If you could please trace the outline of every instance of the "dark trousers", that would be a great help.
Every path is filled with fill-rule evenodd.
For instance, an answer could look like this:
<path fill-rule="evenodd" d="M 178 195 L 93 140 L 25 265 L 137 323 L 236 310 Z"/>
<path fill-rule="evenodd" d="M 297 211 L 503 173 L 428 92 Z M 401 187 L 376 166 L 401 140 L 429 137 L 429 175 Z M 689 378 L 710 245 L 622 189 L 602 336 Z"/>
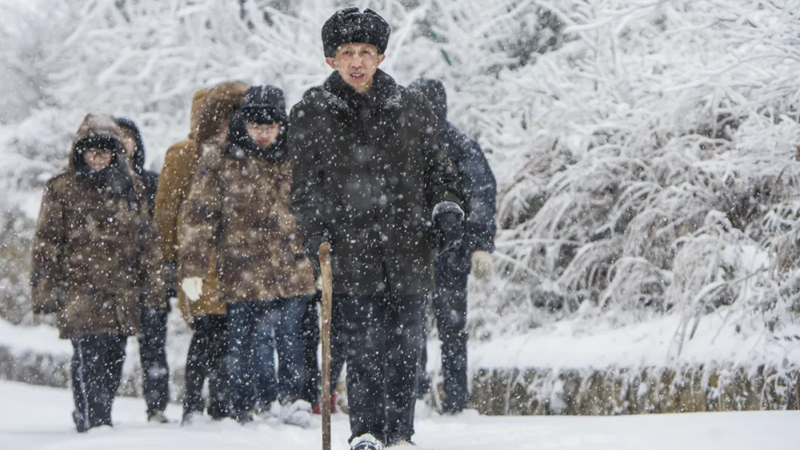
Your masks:
<path fill-rule="evenodd" d="M 396 296 L 388 295 L 366 296 L 336 295 L 333 302 L 341 312 L 337 320 L 345 319 L 341 329 L 347 342 L 346 350 L 348 401 L 350 411 L 351 439 L 369 432 L 388 446 L 404 440 L 410 440 L 414 432 L 414 404 L 416 396 L 417 363 L 423 339 L 422 326 L 425 297 L 421 295 L 407 296 Z"/>
<path fill-rule="evenodd" d="M 116 335 L 92 335 L 72 339 L 73 355 L 71 362 L 72 388 L 75 407 L 73 418 L 78 431 L 83 432 L 93 427 L 112 424 L 111 413 L 114 397 L 121 381 L 122 369 L 125 357 L 126 336 Z"/>
<path fill-rule="evenodd" d="M 222 419 L 228 415 L 227 395 L 227 374 L 225 366 L 225 358 L 227 354 L 227 317 L 223 315 L 205 315 L 196 317 L 193 322 L 194 331 L 187 356 L 184 407 L 184 414 L 204 411 L 206 406 L 202 396 L 202 390 L 204 382 L 208 378 L 209 388 L 209 394 L 208 415 L 215 419 Z"/>
<path fill-rule="evenodd" d="M 308 302 L 303 328 L 303 334 L 305 342 L 306 381 L 303 398 L 313 404 L 319 401 L 321 377 L 321 372 L 318 359 L 318 350 L 321 338 L 320 327 L 319 300 L 320 294 L 316 294 L 314 301 Z M 341 372 L 344 368 L 346 355 L 345 350 L 346 343 L 341 325 L 345 322 L 340 309 L 335 302 L 332 309 L 333 317 L 331 331 L 331 393 L 335 392 Z"/>
<path fill-rule="evenodd" d="M 233 413 L 240 415 L 252 410 L 257 403 L 266 406 L 278 397 L 282 403 L 289 403 L 302 397 L 305 380 L 305 347 L 302 334 L 302 324 L 306 306 L 306 298 L 301 296 L 265 301 L 241 301 L 227 303 L 228 328 L 229 375 Z M 275 366 L 275 349 L 277 351 L 279 363 L 277 380 Z"/>
<path fill-rule="evenodd" d="M 467 365 L 467 334 L 466 330 L 467 304 L 467 287 L 470 268 L 469 253 L 462 248 L 437 256 L 435 269 L 436 291 L 433 300 L 434 315 L 441 343 L 442 357 L 442 372 L 444 380 L 444 392 L 443 411 L 450 413 L 458 412 L 467 407 L 469 400 Z M 427 357 L 426 347 L 423 343 L 420 365 L 420 390 L 428 391 L 430 384 L 425 368 Z"/>
<path fill-rule="evenodd" d="M 162 308 L 142 307 L 141 312 L 141 331 L 139 335 L 140 357 L 143 374 L 143 392 L 147 407 L 148 416 L 166 409 L 169 399 L 169 369 L 165 349 L 167 326 L 168 308 Z"/>
<path fill-rule="evenodd" d="M 319 388 L 321 377 L 318 356 L 318 348 L 320 344 L 320 329 L 318 303 L 321 295 L 317 294 L 306 303 L 306 310 L 303 318 L 302 333 L 304 344 L 305 381 L 303 391 L 302 398 L 312 404 L 318 401 L 319 394 Z"/>

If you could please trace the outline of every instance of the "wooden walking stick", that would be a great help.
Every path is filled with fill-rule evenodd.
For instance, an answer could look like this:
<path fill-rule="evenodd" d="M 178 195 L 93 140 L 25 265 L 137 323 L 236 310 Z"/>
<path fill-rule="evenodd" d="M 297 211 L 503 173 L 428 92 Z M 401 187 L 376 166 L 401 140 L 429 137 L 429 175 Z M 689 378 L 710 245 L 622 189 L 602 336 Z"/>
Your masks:
<path fill-rule="evenodd" d="M 330 257 L 331 247 L 329 242 L 323 242 L 319 249 L 319 258 L 321 270 L 322 282 L 321 342 L 322 346 L 322 391 L 320 400 L 322 420 L 322 450 L 331 450 L 331 392 L 330 385 L 331 341 L 332 299 L 332 273 Z"/>

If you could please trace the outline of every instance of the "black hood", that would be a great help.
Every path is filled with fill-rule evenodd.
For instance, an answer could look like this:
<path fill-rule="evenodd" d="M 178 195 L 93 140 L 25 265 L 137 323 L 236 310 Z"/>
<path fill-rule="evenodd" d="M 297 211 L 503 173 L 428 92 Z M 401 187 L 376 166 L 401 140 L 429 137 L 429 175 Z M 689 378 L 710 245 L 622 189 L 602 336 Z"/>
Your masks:
<path fill-rule="evenodd" d="M 129 195 L 133 189 L 133 182 L 127 166 L 124 147 L 120 141 L 112 137 L 100 135 L 93 135 L 79 140 L 75 143 L 72 162 L 79 179 L 91 186 L 98 189 L 106 189 L 114 195 L 121 196 Z M 97 171 L 91 169 L 84 160 L 84 152 L 90 148 L 102 148 L 111 152 L 111 162 L 104 169 Z"/>
<path fill-rule="evenodd" d="M 337 11 L 326 21 L 322 28 L 322 38 L 325 57 L 334 57 L 339 46 L 350 43 L 365 43 L 375 45 L 379 54 L 385 54 L 391 32 L 391 26 L 379 15 L 371 9 L 365 9 L 362 13 L 355 6 Z"/>
<path fill-rule="evenodd" d="M 117 121 L 120 127 L 129 131 L 133 134 L 136 147 L 132 160 L 133 169 L 136 174 L 140 176 L 144 173 L 145 153 L 145 149 L 140 131 L 134 121 L 128 118 L 119 117 Z"/>
<path fill-rule="evenodd" d="M 420 78 L 411 83 L 408 88 L 420 93 L 429 101 L 436 116 L 440 123 L 444 123 L 447 119 L 447 100 L 446 91 L 442 82 L 436 79 Z"/>
<path fill-rule="evenodd" d="M 287 117 L 285 96 L 281 89 L 273 86 L 266 85 L 248 88 L 244 95 L 242 106 L 236 109 L 232 115 L 228 136 L 229 148 L 229 154 L 238 160 L 246 154 L 276 162 L 284 160 L 286 156 Z M 269 147 L 263 147 L 259 145 L 251 138 L 246 129 L 246 123 L 271 124 L 277 123 L 281 125 L 281 130 L 275 141 Z"/>

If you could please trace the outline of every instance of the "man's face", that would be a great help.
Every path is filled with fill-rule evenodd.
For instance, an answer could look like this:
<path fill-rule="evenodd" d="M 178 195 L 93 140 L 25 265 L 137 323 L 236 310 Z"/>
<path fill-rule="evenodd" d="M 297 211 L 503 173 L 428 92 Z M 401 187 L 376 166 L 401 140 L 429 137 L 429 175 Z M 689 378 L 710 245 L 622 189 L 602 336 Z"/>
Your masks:
<path fill-rule="evenodd" d="M 246 123 L 246 129 L 251 138 L 261 147 L 268 147 L 276 140 L 280 132 L 280 123 L 270 124 L 266 124 Z"/>
<path fill-rule="evenodd" d="M 83 156 L 85 163 L 94 171 L 99 171 L 105 168 L 110 164 L 112 155 L 110 151 L 104 149 L 92 147 L 84 151 Z"/>
<path fill-rule="evenodd" d="M 378 68 L 385 58 L 385 54 L 379 54 L 376 46 L 371 44 L 361 43 L 349 43 L 343 45 L 338 48 L 335 56 L 326 58 L 326 61 L 332 69 L 336 70 L 344 81 L 360 93 L 366 93 L 371 88 L 374 75 Z"/>

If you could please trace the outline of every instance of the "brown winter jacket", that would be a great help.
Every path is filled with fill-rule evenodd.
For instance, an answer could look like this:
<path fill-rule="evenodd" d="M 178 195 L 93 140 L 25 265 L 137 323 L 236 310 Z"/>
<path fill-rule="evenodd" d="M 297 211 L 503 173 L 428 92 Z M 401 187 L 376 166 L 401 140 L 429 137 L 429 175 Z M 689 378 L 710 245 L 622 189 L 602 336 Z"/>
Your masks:
<path fill-rule="evenodd" d="M 217 134 L 204 133 L 203 120 L 214 120 L 206 129 L 225 130 L 225 126 L 217 121 L 229 121 L 231 107 L 241 105 L 244 92 L 223 92 L 219 86 L 212 91 L 203 106 L 198 143 L 201 150 L 199 168 L 195 175 L 189 197 L 182 207 L 180 225 L 180 279 L 204 276 L 210 251 L 216 246 L 220 298 L 225 301 L 266 300 L 315 293 L 313 274 L 310 264 L 303 254 L 302 240 L 297 233 L 294 216 L 287 210 L 292 177 L 290 162 L 271 162 L 242 151 Z M 219 97 L 224 100 L 214 105 L 214 99 Z M 207 111 L 213 107 L 218 111 Z"/>
<path fill-rule="evenodd" d="M 211 88 L 204 88 L 195 93 L 192 103 L 190 132 L 187 139 L 171 146 L 166 153 L 164 165 L 160 176 L 156 200 L 155 219 L 163 241 L 164 258 L 177 266 L 178 252 L 178 221 L 180 208 L 188 195 L 192 178 L 197 168 L 199 157 L 196 140 L 200 108 Z M 214 250 L 211 250 L 202 297 L 194 302 L 188 300 L 178 285 L 176 287 L 181 313 L 190 325 L 195 317 L 205 315 L 221 315 L 226 313 L 225 303 L 217 301 L 217 283 Z"/>
<path fill-rule="evenodd" d="M 135 335 L 139 330 L 140 306 L 166 307 L 161 271 L 162 256 L 159 237 L 149 213 L 141 182 L 131 174 L 125 163 L 124 151 L 119 140 L 119 128 L 113 117 L 104 115 L 88 115 L 76 134 L 71 150 L 69 167 L 64 173 L 49 180 L 46 185 L 34 240 L 31 279 L 33 309 L 35 313 L 56 313 L 60 336 L 66 339 L 90 335 L 109 334 Z M 116 146 L 109 169 L 118 170 L 114 183 L 91 177 L 99 173 L 86 170 L 80 149 L 89 138 L 107 140 Z"/>

